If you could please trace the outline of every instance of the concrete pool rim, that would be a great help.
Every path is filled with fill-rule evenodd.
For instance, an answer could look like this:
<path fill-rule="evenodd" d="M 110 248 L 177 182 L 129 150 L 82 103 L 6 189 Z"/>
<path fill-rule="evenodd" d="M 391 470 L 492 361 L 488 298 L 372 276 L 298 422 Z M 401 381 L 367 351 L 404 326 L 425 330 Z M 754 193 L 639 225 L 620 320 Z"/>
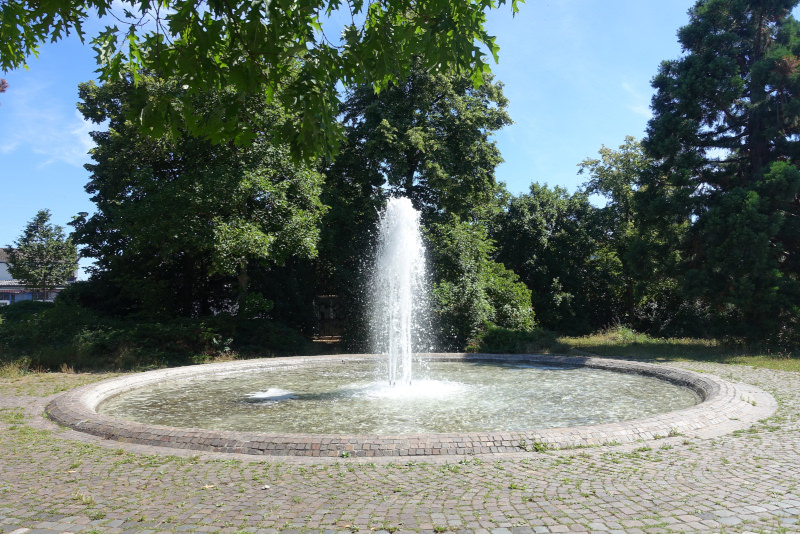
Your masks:
<path fill-rule="evenodd" d="M 230 373 L 265 368 L 291 367 L 347 360 L 356 361 L 374 359 L 375 355 L 359 354 L 291 357 L 233 361 L 157 370 L 117 377 L 74 389 L 58 396 L 47 405 L 46 414 L 58 424 L 92 435 L 119 442 L 161 447 L 168 454 L 170 448 L 209 452 L 245 454 L 261 456 L 328 457 L 389 457 L 490 455 L 525 451 L 531 448 L 565 449 L 651 441 L 672 436 L 711 438 L 745 428 L 773 414 L 778 405 L 770 394 L 748 384 L 732 383 L 713 375 L 645 362 L 585 356 L 445 353 L 424 355 L 425 359 L 551 364 L 581 366 L 655 377 L 695 391 L 703 401 L 693 407 L 644 418 L 600 425 L 539 429 L 511 432 L 478 432 L 454 434 L 421 434 L 394 436 L 372 435 L 304 434 L 279 434 L 225 431 L 153 425 L 124 420 L 97 413 L 96 408 L 108 398 L 161 381 L 189 379 L 200 374 Z"/>

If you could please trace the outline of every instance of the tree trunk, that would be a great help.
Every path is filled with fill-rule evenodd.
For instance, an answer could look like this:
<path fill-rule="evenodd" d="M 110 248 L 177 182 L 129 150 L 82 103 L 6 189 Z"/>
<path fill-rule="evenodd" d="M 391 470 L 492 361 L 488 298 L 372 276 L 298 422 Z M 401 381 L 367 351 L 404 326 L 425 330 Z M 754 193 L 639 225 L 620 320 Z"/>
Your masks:
<path fill-rule="evenodd" d="M 238 287 L 237 306 L 238 304 L 237 316 L 244 317 L 242 316 L 245 306 L 247 293 L 249 282 L 249 277 L 247 271 L 247 264 L 246 260 L 241 260 L 239 271 L 237 278 L 238 282 Z"/>
<path fill-rule="evenodd" d="M 190 317 L 193 315 L 194 293 L 194 263 L 193 258 L 186 254 L 183 256 L 182 267 L 183 272 L 181 289 L 180 291 L 181 315 L 185 317 Z"/>

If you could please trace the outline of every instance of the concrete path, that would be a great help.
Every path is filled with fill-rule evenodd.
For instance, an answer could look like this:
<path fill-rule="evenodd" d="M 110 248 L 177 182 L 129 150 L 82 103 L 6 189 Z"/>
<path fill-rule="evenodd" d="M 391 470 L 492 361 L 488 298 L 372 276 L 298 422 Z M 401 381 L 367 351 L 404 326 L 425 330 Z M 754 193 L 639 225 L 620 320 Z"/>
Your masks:
<path fill-rule="evenodd" d="M 498 534 L 540 532 L 800 532 L 800 374 L 711 364 L 685 363 L 672 365 L 717 375 L 729 381 L 750 383 L 772 394 L 780 405 L 775 415 L 751 428 L 711 439 L 675 437 L 631 445 L 474 457 L 375 462 L 351 458 L 323 462 L 213 454 L 195 455 L 167 449 L 120 444 L 57 427 L 42 417 L 44 406 L 58 392 L 105 376 L 52 374 L 0 380 L 0 533 L 110 532 L 371 532 L 489 532 Z"/>

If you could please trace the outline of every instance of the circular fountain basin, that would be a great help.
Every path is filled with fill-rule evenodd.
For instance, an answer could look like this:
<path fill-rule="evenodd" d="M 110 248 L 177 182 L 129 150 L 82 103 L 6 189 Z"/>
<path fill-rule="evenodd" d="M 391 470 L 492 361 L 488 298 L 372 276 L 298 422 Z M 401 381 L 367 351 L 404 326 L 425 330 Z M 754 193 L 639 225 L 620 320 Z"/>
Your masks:
<path fill-rule="evenodd" d="M 748 425 L 774 411 L 774 399 L 752 386 L 734 385 L 713 376 L 644 363 L 608 359 L 539 355 L 432 354 L 423 356 L 429 367 L 426 378 L 409 386 L 390 387 L 375 379 L 376 357 L 369 355 L 301 357 L 241 361 L 161 370 L 117 378 L 74 390 L 55 399 L 48 407 L 48 415 L 58 423 L 99 436 L 120 441 L 207 451 L 271 455 L 318 456 L 396 456 L 506 453 L 523 451 L 531 446 L 557 448 L 623 443 L 679 435 L 718 434 Z"/>
<path fill-rule="evenodd" d="M 619 373 L 583 366 L 523 362 L 430 360 L 418 364 L 413 382 L 390 385 L 383 372 L 376 373 L 376 361 L 370 359 L 325 361 L 287 368 L 268 367 L 199 375 L 191 379 L 167 381 L 112 397 L 98 406 L 98 413 L 141 423 L 235 431 L 257 431 L 275 434 L 403 435 L 425 433 L 501 432 L 600 424 L 641 418 L 695 406 L 702 399 L 694 390 L 643 374 Z"/>

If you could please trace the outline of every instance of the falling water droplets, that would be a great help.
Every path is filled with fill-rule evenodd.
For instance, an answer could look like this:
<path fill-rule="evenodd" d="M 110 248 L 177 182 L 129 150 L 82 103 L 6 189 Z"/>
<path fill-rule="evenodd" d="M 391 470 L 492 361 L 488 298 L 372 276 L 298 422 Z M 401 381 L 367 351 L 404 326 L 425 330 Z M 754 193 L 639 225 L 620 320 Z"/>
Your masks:
<path fill-rule="evenodd" d="M 414 353 L 418 352 L 425 329 L 423 323 L 426 315 L 427 287 L 425 264 L 425 253 L 420 230 L 420 215 L 407 198 L 391 198 L 380 216 L 377 254 L 373 277 L 373 314 L 372 321 L 377 353 L 387 355 L 387 378 L 390 385 L 410 384 L 412 380 L 412 362 Z"/>

